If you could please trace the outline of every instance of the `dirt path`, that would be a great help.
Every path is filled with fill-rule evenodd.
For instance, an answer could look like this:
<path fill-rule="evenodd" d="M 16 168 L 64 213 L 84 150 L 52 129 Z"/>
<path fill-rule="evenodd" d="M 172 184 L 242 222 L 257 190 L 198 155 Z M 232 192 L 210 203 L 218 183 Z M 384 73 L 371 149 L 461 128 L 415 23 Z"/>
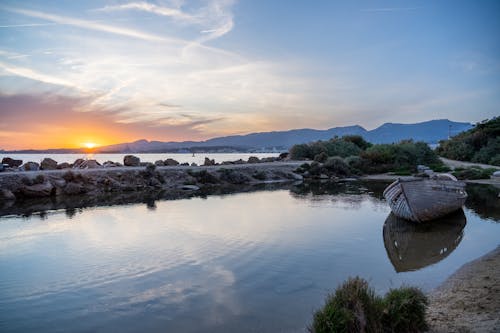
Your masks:
<path fill-rule="evenodd" d="M 428 320 L 432 333 L 451 332 L 500 332 L 500 245 L 495 250 L 486 255 L 463 266 L 430 295 L 430 305 L 428 311 Z"/>
<path fill-rule="evenodd" d="M 476 163 L 467 162 L 454 160 L 448 159 L 441 157 L 440 158 L 443 162 L 444 163 L 451 168 L 455 168 L 459 167 L 463 168 L 467 167 L 476 166 L 486 169 L 487 168 L 493 168 L 500 169 L 500 167 L 486 164 Z"/>

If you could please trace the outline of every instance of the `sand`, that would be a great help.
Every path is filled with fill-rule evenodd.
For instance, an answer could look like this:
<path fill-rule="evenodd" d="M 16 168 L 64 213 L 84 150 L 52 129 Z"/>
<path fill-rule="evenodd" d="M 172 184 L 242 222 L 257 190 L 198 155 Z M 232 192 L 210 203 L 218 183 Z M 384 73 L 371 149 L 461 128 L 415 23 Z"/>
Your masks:
<path fill-rule="evenodd" d="M 429 295 L 428 322 L 430 326 L 430 331 L 434 333 L 449 332 L 500 332 L 500 245 L 495 250 L 482 257 L 464 265 Z"/>

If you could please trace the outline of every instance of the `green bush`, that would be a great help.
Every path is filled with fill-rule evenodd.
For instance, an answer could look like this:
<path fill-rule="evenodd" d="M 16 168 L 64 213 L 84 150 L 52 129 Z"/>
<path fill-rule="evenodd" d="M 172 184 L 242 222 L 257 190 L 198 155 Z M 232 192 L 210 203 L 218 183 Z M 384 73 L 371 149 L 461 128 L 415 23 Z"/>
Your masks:
<path fill-rule="evenodd" d="M 326 173 L 333 174 L 340 176 L 347 176 L 351 174 L 349 166 L 347 165 L 341 157 L 335 156 L 334 157 L 330 157 L 324 162 L 323 167 L 326 171 Z"/>
<path fill-rule="evenodd" d="M 323 163 L 328 159 L 328 156 L 326 152 L 322 152 L 319 154 L 315 155 L 314 160 L 314 161 L 318 162 Z"/>
<path fill-rule="evenodd" d="M 367 281 L 358 277 L 354 278 L 349 278 L 345 283 L 338 287 L 333 295 L 329 295 L 323 308 L 315 313 L 312 326 L 309 331 L 316 333 L 343 332 L 381 332 L 381 324 L 380 320 L 383 312 L 381 299 L 375 295 L 374 291 L 369 287 Z"/>
<path fill-rule="evenodd" d="M 489 179 L 492 174 L 497 170 L 493 168 L 491 168 L 483 169 L 479 167 L 478 167 L 470 166 L 472 167 L 464 168 L 456 168 L 454 172 L 452 174 L 458 179 L 462 180 L 466 179 L 470 180 L 481 179 Z"/>
<path fill-rule="evenodd" d="M 313 314 L 313 324 L 308 328 L 310 332 L 318 333 L 355 332 L 386 332 L 390 333 L 403 332 L 421 332 L 427 329 L 425 314 L 428 301 L 425 295 L 418 288 L 410 287 L 403 287 L 391 290 L 382 298 L 376 295 L 366 280 L 357 277 L 349 279 L 337 288 L 334 294 L 328 295 L 324 306 Z"/>
<path fill-rule="evenodd" d="M 341 138 L 345 141 L 354 143 L 354 144 L 360 148 L 360 149 L 365 150 L 371 146 L 372 146 L 372 144 L 366 141 L 362 136 L 358 135 L 346 135 L 348 136 L 344 136 Z"/>
<path fill-rule="evenodd" d="M 481 163 L 486 163 L 496 165 L 500 165 L 500 156 L 498 157 L 500 149 L 500 117 L 478 123 L 474 128 L 459 134 L 448 140 L 441 141 L 439 146 L 436 151 L 442 156 L 447 158 L 464 161 L 469 161 Z"/>
<path fill-rule="evenodd" d="M 382 318 L 382 324 L 386 332 L 396 333 L 403 332 L 419 332 L 427 330 L 427 325 L 425 319 L 425 313 L 428 302 L 427 298 L 420 289 L 412 287 L 402 287 L 397 289 L 392 289 L 384 296 L 384 314 Z"/>

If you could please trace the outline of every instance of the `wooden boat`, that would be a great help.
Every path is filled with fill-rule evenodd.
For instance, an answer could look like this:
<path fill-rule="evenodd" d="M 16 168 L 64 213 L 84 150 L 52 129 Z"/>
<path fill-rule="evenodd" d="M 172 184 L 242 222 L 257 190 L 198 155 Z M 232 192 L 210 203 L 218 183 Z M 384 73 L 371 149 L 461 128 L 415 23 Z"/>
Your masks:
<path fill-rule="evenodd" d="M 393 213 L 399 217 L 416 222 L 422 222 L 432 220 L 446 215 L 461 208 L 465 202 L 467 195 L 465 191 L 465 183 L 457 180 L 453 175 L 447 174 L 435 174 L 428 177 L 415 177 L 408 179 L 398 179 L 387 187 L 383 193 Z"/>
<path fill-rule="evenodd" d="M 435 221 L 438 223 L 422 223 L 424 224 L 411 223 L 390 213 L 385 222 L 383 228 L 383 236 L 385 248 L 388 256 L 396 272 L 414 271 L 436 263 L 442 260 L 455 250 L 463 238 L 463 230 L 466 224 L 466 218 L 462 208 L 453 213 L 445 216 Z"/>

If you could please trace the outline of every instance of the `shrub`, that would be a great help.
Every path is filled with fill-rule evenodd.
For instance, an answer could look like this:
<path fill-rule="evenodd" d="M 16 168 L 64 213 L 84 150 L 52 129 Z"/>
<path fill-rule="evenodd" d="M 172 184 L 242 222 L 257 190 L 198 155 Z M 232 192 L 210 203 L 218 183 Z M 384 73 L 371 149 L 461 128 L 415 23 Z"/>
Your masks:
<path fill-rule="evenodd" d="M 313 314 L 313 324 L 308 328 L 310 332 L 318 333 L 351 332 L 388 332 L 392 333 L 401 332 L 421 332 L 427 329 L 425 314 L 428 302 L 427 298 L 420 289 L 412 287 L 403 287 L 391 290 L 382 298 L 376 295 L 369 286 L 366 280 L 356 277 L 349 279 L 336 289 L 335 293 L 328 295 L 324 306 Z"/>
<path fill-rule="evenodd" d="M 309 331 L 317 333 L 342 332 L 381 332 L 381 326 L 380 319 L 382 315 L 382 302 L 380 298 L 376 296 L 374 292 L 368 285 L 367 281 L 358 277 L 350 278 L 347 281 L 337 288 L 334 294 L 328 296 L 325 304 L 323 308 L 315 313 L 312 326 Z"/>
<path fill-rule="evenodd" d="M 372 144 L 366 141 L 362 136 L 358 135 L 346 135 L 348 136 L 344 136 L 341 138 L 345 141 L 354 143 L 354 144 L 360 148 L 360 149 L 365 150 L 371 146 L 372 146 Z"/>
<path fill-rule="evenodd" d="M 392 289 L 384 296 L 384 314 L 382 318 L 382 322 L 386 332 L 420 332 L 427 329 L 427 325 L 425 319 L 425 313 L 428 302 L 427 298 L 420 289 L 412 287 L 403 287 L 396 289 Z"/>
<path fill-rule="evenodd" d="M 319 154 L 315 155 L 314 160 L 314 161 L 318 162 L 323 163 L 328 159 L 328 154 L 327 156 L 326 152 L 322 152 Z"/>
<path fill-rule="evenodd" d="M 349 166 L 347 165 L 341 157 L 335 156 L 334 157 L 330 157 L 324 162 L 323 167 L 327 172 L 328 173 L 337 175 L 342 176 L 346 176 L 351 174 Z"/>
<path fill-rule="evenodd" d="M 349 167 L 352 173 L 357 174 L 361 174 L 362 172 L 364 160 L 358 156 L 349 156 L 344 160 Z"/>
<path fill-rule="evenodd" d="M 467 167 L 469 168 L 462 169 L 456 168 L 454 172 L 452 174 L 458 179 L 462 180 L 467 179 L 471 180 L 478 179 L 489 179 L 492 174 L 496 171 L 496 169 L 490 168 L 486 169 L 482 169 L 478 167 Z"/>

